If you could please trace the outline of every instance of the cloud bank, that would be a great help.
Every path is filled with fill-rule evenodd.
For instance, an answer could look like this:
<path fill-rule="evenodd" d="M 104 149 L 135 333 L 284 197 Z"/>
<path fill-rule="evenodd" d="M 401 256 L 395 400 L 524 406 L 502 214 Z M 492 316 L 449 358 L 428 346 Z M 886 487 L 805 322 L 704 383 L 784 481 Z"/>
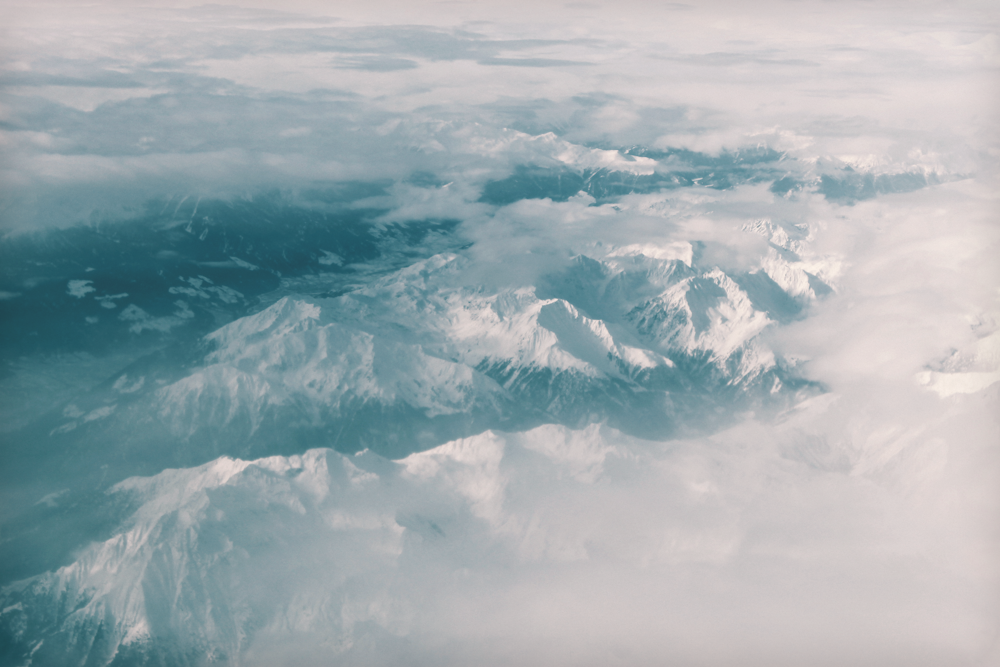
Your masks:
<path fill-rule="evenodd" d="M 522 23 L 488 5 L 343 6 L 338 16 L 304 2 L 276 10 L 222 5 L 145 7 L 113 3 L 82 6 L 10 5 L 3 79 L 5 228 L 86 222 L 88 210 L 119 211 L 166 192 L 229 197 L 262 188 L 294 189 L 309 184 L 382 178 L 401 179 L 416 171 L 442 173 L 446 183 L 463 174 L 474 186 L 511 168 L 489 146 L 503 126 L 536 135 L 552 131 L 573 144 L 642 145 L 708 152 L 765 144 L 796 157 L 834 157 L 852 164 L 873 160 L 955 175 L 991 169 L 995 106 L 992 90 L 998 55 L 987 8 L 970 4 L 951 16 L 931 4 L 925 12 L 903 11 L 897 6 L 834 8 L 815 3 L 769 4 L 753 15 L 721 19 L 719 8 L 639 5 L 535 8 Z"/>

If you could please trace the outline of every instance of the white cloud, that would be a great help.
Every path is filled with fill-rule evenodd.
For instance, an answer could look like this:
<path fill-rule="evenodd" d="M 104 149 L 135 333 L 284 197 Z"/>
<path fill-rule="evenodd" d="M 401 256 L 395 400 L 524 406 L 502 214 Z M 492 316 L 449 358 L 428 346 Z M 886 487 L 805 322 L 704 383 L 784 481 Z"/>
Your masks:
<path fill-rule="evenodd" d="M 958 662 L 987 650 L 991 625 L 980 609 L 989 599 L 989 563 L 996 547 L 974 532 L 978 523 L 951 513 L 996 511 L 976 498 L 950 498 L 946 512 L 936 506 L 951 483 L 970 480 L 968 471 L 933 456 L 908 460 L 914 470 L 934 473 L 903 492 L 841 469 L 825 469 L 814 460 L 790 460 L 783 448 L 817 436 L 809 432 L 832 407 L 805 408 L 777 428 L 752 422 L 712 438 L 661 443 L 638 441 L 597 425 L 578 432 L 550 425 L 520 434 L 483 434 L 389 463 L 366 454 L 350 457 L 323 450 L 250 462 L 222 459 L 195 469 L 166 471 L 153 478 L 127 480 L 117 488 L 139 502 L 123 532 L 82 552 L 77 562 L 28 586 L 57 596 L 80 587 L 92 592 L 80 615 L 121 609 L 129 620 L 114 629 L 114 641 L 172 632 L 245 652 L 247 664 L 269 664 L 278 650 L 286 660 L 309 662 L 322 653 L 351 661 L 382 663 L 402 656 L 446 665 L 468 663 L 577 664 L 614 657 L 633 663 L 696 659 L 711 665 L 799 664 L 802 655 L 822 655 L 825 664 L 879 665 L 937 660 Z M 161 551 L 179 548 L 189 555 L 184 567 L 199 574 L 183 580 L 169 602 L 173 620 L 151 616 L 144 609 L 161 604 L 159 589 L 142 584 L 153 576 L 172 576 L 171 565 L 151 567 Z M 237 629 L 243 605 L 251 605 L 263 625 L 245 640 Z M 213 625 L 192 623 L 207 598 L 221 615 Z M 181 514 L 183 525 L 163 520 Z"/>
<path fill-rule="evenodd" d="M 285 138 L 291 138 L 308 136 L 311 132 L 311 128 L 307 127 L 296 127 L 292 128 L 288 128 L 280 131 L 278 136 Z"/>
<path fill-rule="evenodd" d="M 774 2 L 726 23 L 709 7 L 598 6 L 570 13 L 532 5 L 530 22 L 511 22 L 511 14 L 478 3 L 443 10 L 427 2 L 388 10 L 385 2 L 336 8 L 301 1 L 279 12 L 218 6 L 193 8 L 183 3 L 123 12 L 117 4 L 14 11 L 18 34 L 36 34 L 41 42 L 13 38 L 7 106 L 19 136 L 5 157 L 5 199 L 12 203 L 6 225 L 19 227 L 85 220 L 90 208 L 106 211 L 169 191 L 224 195 L 273 186 L 293 188 L 304 182 L 403 177 L 415 170 L 461 169 L 478 178 L 505 166 L 482 158 L 470 162 L 428 158 L 426 151 L 436 144 L 467 155 L 476 136 L 441 143 L 441 136 L 422 137 L 419 121 L 383 137 L 383 128 L 404 116 L 442 122 L 533 125 L 537 136 L 555 129 L 576 143 L 652 144 L 712 152 L 765 142 L 798 157 L 884 153 L 898 157 L 916 150 L 935 155 L 954 172 L 989 169 L 983 150 L 996 145 L 995 102 L 979 92 L 990 87 L 989 61 L 969 54 L 990 53 L 996 39 L 973 3 L 947 17 L 906 10 L 900 5 L 852 4 L 849 10 L 807 2 L 790 9 Z M 330 66 L 332 56 L 360 54 L 415 61 L 417 68 L 349 70 Z M 588 67 L 497 67 L 487 63 L 500 58 L 590 62 Z M 52 211 L 59 190 L 78 203 L 76 211 Z M 83 110 L 41 102 L 40 91 L 53 100 L 83 104 Z M 103 38 L 110 30 L 124 41 L 114 48 Z M 423 154 L 398 149 L 407 144 L 425 147 Z M 191 20 L 207 32 L 191 33 Z M 412 11 L 413 25 L 401 23 Z"/>
<path fill-rule="evenodd" d="M 119 320 L 130 323 L 129 331 L 136 334 L 141 333 L 146 330 L 151 330 L 165 333 L 178 326 L 185 324 L 189 320 L 195 316 L 185 301 L 179 300 L 173 303 L 177 308 L 171 315 L 155 317 L 135 304 L 129 304 L 118 316 Z"/>
<path fill-rule="evenodd" d="M 996 448 L 998 291 L 997 32 L 991 3 L 794 3 L 677 5 L 669 3 L 343 3 L 246 1 L 244 8 L 173 1 L 153 8 L 115 2 L 8 7 L 0 180 L 5 232 L 134 214 L 150 198 L 170 194 L 227 198 L 274 187 L 295 194 L 349 180 L 391 181 L 383 195 L 353 203 L 383 209 L 381 224 L 425 218 L 459 218 L 470 266 L 460 279 L 483 289 L 534 285 L 582 253 L 605 259 L 676 258 L 733 272 L 763 271 L 806 305 L 801 319 L 763 329 L 767 344 L 828 390 L 767 424 L 748 415 L 727 432 L 663 443 L 640 442 L 604 428 L 484 435 L 393 464 L 330 454 L 217 463 L 125 482 L 147 502 L 120 535 L 87 548 L 54 581 L 78 580 L 125 606 L 139 604 L 121 592 L 147 575 L 140 557 L 118 573 L 109 567 L 124 537 L 178 509 L 207 538 L 191 547 L 198 565 L 240 575 L 230 594 L 278 612 L 246 648 L 248 665 L 341 653 L 361 662 L 467 664 L 687 664 L 985 664 L 996 656 L 999 463 Z M 726 151 L 765 145 L 785 154 L 747 182 L 726 190 L 696 186 L 625 195 L 610 203 L 583 195 L 525 199 L 500 207 L 479 200 L 485 183 L 509 177 L 519 165 L 640 175 L 682 173 L 691 156 L 631 159 L 607 148 L 634 145 L 726 156 Z M 845 205 L 809 191 L 822 175 L 912 173 L 941 177 L 942 184 Z M 157 317 L 132 302 L 117 312 L 133 333 L 171 331 L 195 317 L 186 302 Z M 117 418 L 112 405 L 82 410 L 72 404 L 54 434 Z M 234 303 L 242 294 L 190 278 L 170 293 Z M 245 544 L 244 519 L 265 533 L 288 530 L 290 549 Z M 97 291 L 93 281 L 73 279 L 65 293 L 79 299 Z M 781 176 L 807 185 L 782 197 L 768 189 Z M 121 374 L 113 389 L 138 394 L 146 384 Z M 323 266 L 341 268 L 345 258 L 318 248 Z M 110 311 L 122 294 L 95 297 Z M 240 514 L 266 496 L 272 508 Z M 832 288 L 820 296 L 808 274 Z"/>
<path fill-rule="evenodd" d="M 93 281 L 87 280 L 70 280 L 67 285 L 67 291 L 66 293 L 77 298 L 82 298 L 88 294 L 97 290 L 92 285 Z"/>

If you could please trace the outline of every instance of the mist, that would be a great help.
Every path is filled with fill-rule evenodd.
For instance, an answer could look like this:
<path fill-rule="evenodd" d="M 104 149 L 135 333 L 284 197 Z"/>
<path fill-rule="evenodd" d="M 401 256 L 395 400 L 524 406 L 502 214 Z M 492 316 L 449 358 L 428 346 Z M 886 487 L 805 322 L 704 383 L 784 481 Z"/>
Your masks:
<path fill-rule="evenodd" d="M 445 665 L 991 665 L 1000 661 L 1000 337 L 997 11 L 988 3 L 706 3 L 280 3 L 262 1 L 207 5 L 186 2 L 4 3 L 0 75 L 0 396 L 0 523 L 0 657 L 8 664 Z"/>

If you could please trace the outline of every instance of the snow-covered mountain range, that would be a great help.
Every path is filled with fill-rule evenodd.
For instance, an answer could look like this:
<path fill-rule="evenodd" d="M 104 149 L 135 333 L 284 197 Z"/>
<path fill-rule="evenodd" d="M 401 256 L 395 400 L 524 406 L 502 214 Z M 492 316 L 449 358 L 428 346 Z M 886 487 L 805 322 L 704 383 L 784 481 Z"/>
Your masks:
<path fill-rule="evenodd" d="M 1000 446 L 1000 244 L 995 87 L 1000 55 L 995 9 L 985 0 L 902 2 L 657 3 L 224 0 L 217 2 L 0 1 L 0 667 L 664 667 L 993 667 L 1000 664 Z"/>
<path fill-rule="evenodd" d="M 159 433 L 182 445 L 170 448 L 177 464 L 191 464 L 206 451 L 240 456 L 269 452 L 278 434 L 351 452 L 366 448 L 396 457 L 487 428 L 529 426 L 547 421 L 579 426 L 598 419 L 646 438 L 695 429 L 715 409 L 756 410 L 779 407 L 809 386 L 772 353 L 760 336 L 773 322 L 793 320 L 815 295 L 809 288 L 793 297 L 762 270 L 730 276 L 717 268 L 704 269 L 678 258 L 664 259 L 627 248 L 613 250 L 598 259 L 578 255 L 564 270 L 544 277 L 540 286 L 512 286 L 494 291 L 467 284 L 471 260 L 455 254 L 435 255 L 338 297 L 287 295 L 259 312 L 239 319 L 204 337 L 204 354 L 183 376 L 163 385 L 133 370 L 116 378 L 105 395 L 78 402 L 46 437 L 76 438 L 88 430 L 131 447 L 155 447 L 155 439 L 141 444 L 122 433 L 142 424 L 142 433 Z M 806 283 L 803 270 L 779 261 L 779 280 Z"/>
<path fill-rule="evenodd" d="M 146 356 L 13 435 L 30 446 L 12 453 L 5 492 L 12 515 L 4 546 L 10 574 L 38 574 L 40 567 L 24 555 L 43 548 L 49 572 L 5 588 L 3 626 L 11 657 L 41 665 L 66 652 L 100 663 L 217 659 L 237 664 L 254 638 L 268 631 L 250 582 L 263 557 L 235 579 L 219 580 L 215 535 L 176 517 L 206 511 L 206 502 L 259 474 L 277 474 L 297 489 L 311 476 L 287 471 L 310 466 L 321 478 L 331 466 L 353 479 L 362 460 L 398 479 L 398 466 L 380 457 L 404 459 L 408 467 L 465 452 L 478 462 L 497 441 L 488 429 L 531 430 L 539 448 L 550 438 L 589 441 L 582 451 L 550 452 L 565 468 L 553 475 L 595 480 L 606 449 L 592 424 L 655 440 L 714 431 L 740 414 L 772 414 L 821 390 L 769 348 L 766 332 L 801 317 L 830 288 L 819 276 L 835 283 L 836 265 L 803 261 L 783 228 L 765 220 L 749 227 L 769 243 L 766 257 L 751 271 L 725 271 L 701 258 L 703 243 L 592 245 L 529 282 L 517 275 L 486 283 L 479 278 L 482 263 L 460 249 L 359 275 L 346 269 L 288 281 L 266 305 L 202 336 Z M 396 556 L 410 534 L 436 534 L 448 517 L 429 519 L 405 506 L 441 501 L 452 515 L 484 516 L 486 499 L 464 498 L 500 481 L 459 483 L 460 503 L 424 486 L 395 501 L 394 518 L 376 520 L 377 543 Z M 287 524 L 283 500 L 262 500 L 264 525 L 246 529 L 270 544 Z M 198 304 L 233 289 L 204 275 L 169 290 Z M 309 515 L 284 542 L 308 553 L 307 538 L 325 519 Z M 155 321 L 126 294 L 119 309 L 126 327 Z M 31 470 L 49 451 L 58 461 L 42 482 Z M 323 595 L 342 595 L 347 575 L 337 569 Z M 368 513 L 385 501 L 382 490 L 357 502 Z M 174 327 L 132 330 L 131 335 L 173 335 Z M 344 651 L 352 645 L 351 622 L 337 630 Z M 286 616 L 310 593 L 304 589 L 287 600 Z M 144 483 L 135 478 L 107 486 L 130 475 L 154 473 L 174 467 Z M 358 563 L 374 558 L 366 531 Z M 227 569 L 235 555 L 218 535 Z M 109 536 L 101 547 L 85 547 L 95 534 Z M 323 511 L 345 512 L 341 497 Z M 176 648 L 164 637 L 185 637 Z M 225 306 L 245 308 L 241 299 Z"/>
<path fill-rule="evenodd" d="M 588 568 L 656 569 L 660 581 L 674 569 L 743 561 L 756 547 L 733 518 L 750 505 L 796 502 L 792 471 L 804 468 L 846 485 L 843 473 L 893 481 L 906 466 L 931 467 L 940 451 L 911 430 L 874 452 L 828 441 L 819 426 L 829 413 L 851 414 L 773 343 L 785 329 L 803 323 L 841 288 L 845 259 L 814 244 L 823 227 L 743 214 L 727 224 L 734 239 L 679 231 L 631 243 L 578 231 L 547 260 L 523 259 L 534 250 L 492 241 L 488 220 L 477 225 L 360 223 L 352 232 L 325 230 L 325 218 L 302 238 L 274 248 L 250 244 L 221 264 L 212 258 L 232 246 L 227 227 L 193 214 L 176 247 L 196 238 L 208 260 L 168 259 L 177 280 L 158 274 L 157 291 L 116 291 L 96 270 L 60 286 L 63 301 L 98 312 L 106 331 L 125 339 L 123 367 L 87 391 L 63 391 L 51 410 L 12 430 L 5 478 L 4 582 L 0 595 L 0 660 L 23 665 L 294 664 L 330 659 L 340 664 L 387 664 L 447 645 L 462 660 L 474 660 L 478 650 L 458 631 L 438 624 L 478 596 L 500 596 L 508 569 L 586 563 Z M 663 224 L 701 217 L 713 200 L 637 197 L 608 204 L 583 194 L 563 202 L 515 203 L 496 216 L 543 216 L 524 233 L 544 245 L 548 214 L 601 225 L 641 214 Z M 995 333 L 966 346 L 914 378 L 942 396 L 973 394 L 995 383 Z M 781 422 L 764 441 L 746 425 L 776 419 Z M 635 656 L 663 655 L 663 647 L 644 638 Z M 302 253 L 302 263 L 281 264 L 292 250 Z M 517 601 L 503 598 L 507 624 Z M 513 656 L 548 656 L 538 647 Z"/>
<path fill-rule="evenodd" d="M 267 658 L 269 638 L 288 648 L 297 636 L 307 642 L 298 651 L 324 651 L 331 660 L 365 652 L 364 640 L 404 637 L 414 625 L 418 600 L 393 581 L 398 575 L 438 551 L 478 549 L 488 559 L 491 550 L 529 560 L 584 558 L 589 535 L 559 529 L 558 497 L 594 485 L 612 458 L 627 467 L 615 475 L 622 481 L 641 478 L 641 461 L 623 447 L 606 444 L 597 425 L 578 432 L 548 425 L 522 435 L 485 433 L 393 462 L 368 452 L 348 456 L 329 450 L 311 450 L 301 455 L 247 461 L 223 458 L 198 467 L 127 480 L 108 491 L 129 505 L 131 512 L 115 535 L 82 551 L 70 566 L 9 586 L 2 595 L 5 661 L 29 660 L 32 665 L 165 663 L 235 665 Z M 548 509 L 526 505 L 516 490 L 532 479 L 549 479 Z M 271 657 L 286 665 L 296 661 L 295 649 L 287 655 Z"/>

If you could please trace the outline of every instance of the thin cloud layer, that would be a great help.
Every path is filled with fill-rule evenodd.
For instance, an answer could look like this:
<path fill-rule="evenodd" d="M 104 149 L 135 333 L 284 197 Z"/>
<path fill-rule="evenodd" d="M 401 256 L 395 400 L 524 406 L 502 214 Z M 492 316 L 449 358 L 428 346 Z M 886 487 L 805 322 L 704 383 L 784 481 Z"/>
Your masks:
<path fill-rule="evenodd" d="M 407 170 L 435 170 L 424 154 L 435 150 L 421 136 L 385 138 L 385 127 L 401 119 L 514 127 L 536 135 L 550 130 L 577 144 L 644 145 L 709 152 L 765 144 L 796 156 L 889 160 L 950 173 L 971 173 L 990 168 L 984 158 L 994 143 L 989 78 L 997 65 L 995 38 L 970 5 L 964 23 L 927 13 L 857 7 L 848 12 L 805 3 L 788 13 L 775 3 L 737 28 L 707 9 L 659 8 L 646 20 L 636 7 L 553 10 L 547 6 L 525 26 L 498 20 L 491 8 L 458 7 L 455 14 L 420 6 L 428 20 L 387 26 L 394 10 L 344 8 L 345 15 L 331 16 L 305 4 L 280 12 L 222 6 L 150 9 L 109 4 L 53 11 L 14 6 L 4 68 L 5 226 L 23 228 L 85 221 L 86 203 L 76 214 L 48 201 L 86 196 L 98 210 L 114 210 L 165 191 L 225 197 L 254 188 L 292 187 L 306 178 L 320 182 L 403 176 Z M 477 173 L 497 168 L 488 161 L 479 160 Z M 474 10 L 490 18 L 466 23 Z M 309 135 L 288 135 L 295 128 L 309 128 Z"/>

